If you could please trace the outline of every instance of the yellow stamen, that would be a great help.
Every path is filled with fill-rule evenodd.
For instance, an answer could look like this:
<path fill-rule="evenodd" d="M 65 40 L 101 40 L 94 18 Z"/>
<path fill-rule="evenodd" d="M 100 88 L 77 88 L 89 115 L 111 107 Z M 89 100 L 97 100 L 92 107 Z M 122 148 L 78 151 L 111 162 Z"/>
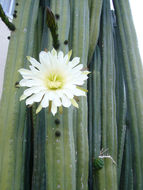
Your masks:
<path fill-rule="evenodd" d="M 52 72 L 45 77 L 45 85 L 48 89 L 53 90 L 61 89 L 63 87 L 65 80 L 63 76 L 61 75 L 62 74 L 57 72 L 59 71 L 54 71 Z"/>

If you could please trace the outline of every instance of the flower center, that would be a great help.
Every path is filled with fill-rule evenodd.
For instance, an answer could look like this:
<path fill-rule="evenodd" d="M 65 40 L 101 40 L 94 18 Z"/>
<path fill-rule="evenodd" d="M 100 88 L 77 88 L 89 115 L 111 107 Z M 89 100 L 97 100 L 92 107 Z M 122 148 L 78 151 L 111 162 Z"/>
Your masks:
<path fill-rule="evenodd" d="M 49 73 L 47 77 L 46 75 L 45 84 L 48 89 L 54 90 L 61 89 L 63 87 L 64 83 L 64 79 L 62 75 L 57 72 L 51 72 L 50 75 Z"/>

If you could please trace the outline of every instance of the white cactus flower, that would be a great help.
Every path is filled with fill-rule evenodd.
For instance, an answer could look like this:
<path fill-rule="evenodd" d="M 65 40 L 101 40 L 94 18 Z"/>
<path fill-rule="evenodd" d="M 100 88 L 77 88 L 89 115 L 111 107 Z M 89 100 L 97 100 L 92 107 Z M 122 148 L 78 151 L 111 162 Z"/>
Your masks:
<path fill-rule="evenodd" d="M 86 71 L 82 71 L 83 65 L 79 63 L 81 58 L 75 57 L 70 62 L 70 58 L 73 51 L 68 52 L 65 57 L 62 51 L 57 52 L 54 48 L 51 52 L 47 52 L 43 51 L 40 52 L 39 57 L 40 62 L 29 56 L 26 58 L 30 61 L 31 65 L 29 66 L 30 70 L 22 68 L 19 71 L 23 78 L 18 84 L 22 87 L 29 87 L 22 93 L 24 94 L 20 97 L 20 101 L 26 99 L 26 105 L 31 105 L 35 102 L 40 102 L 40 103 L 36 111 L 37 114 L 42 108 L 50 107 L 49 108 L 53 115 L 55 115 L 58 107 L 61 109 L 63 105 L 64 107 L 68 107 L 72 105 L 78 108 L 78 104 L 74 98 L 76 96 L 86 96 L 86 90 L 79 87 L 84 84 L 88 77 L 87 76 L 90 72 Z"/>

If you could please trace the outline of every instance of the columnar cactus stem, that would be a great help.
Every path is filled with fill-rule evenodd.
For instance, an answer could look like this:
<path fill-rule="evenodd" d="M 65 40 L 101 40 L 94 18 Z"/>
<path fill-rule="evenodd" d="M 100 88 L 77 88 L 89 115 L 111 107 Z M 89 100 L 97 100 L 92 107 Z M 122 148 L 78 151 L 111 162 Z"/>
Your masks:
<path fill-rule="evenodd" d="M 136 177 L 134 184 L 136 187 L 136 189 L 142 189 L 143 187 L 142 179 L 143 177 L 143 164 L 141 160 L 143 153 L 141 150 L 141 148 L 143 141 L 143 119 L 142 110 L 143 106 L 142 83 L 142 79 L 143 73 L 140 58 L 138 51 L 136 37 L 134 30 L 133 24 L 131 19 L 131 15 L 128 1 L 127 0 L 125 4 L 122 0 L 120 2 L 115 0 L 114 1 L 115 10 L 117 14 L 117 22 L 119 26 L 119 32 L 121 39 L 121 44 L 124 61 L 124 63 L 122 66 L 125 77 L 125 82 L 127 94 L 127 100 L 128 112 L 130 120 L 129 122 L 131 127 L 131 133 L 133 144 L 132 143 L 133 149 L 133 157 L 134 161 L 133 168 L 133 173 Z"/>
<path fill-rule="evenodd" d="M 116 106 L 117 110 L 116 115 L 117 122 L 118 138 L 118 158 L 117 162 L 118 168 L 118 184 L 120 184 L 121 171 L 123 160 L 123 156 L 125 140 L 126 128 L 127 128 L 126 123 L 127 108 L 126 97 L 125 87 L 124 76 L 122 68 L 123 57 L 122 53 L 120 36 L 119 33 L 114 12 L 112 12 L 113 24 L 114 30 L 113 28 L 114 36 L 115 55 L 116 77 Z"/>
<path fill-rule="evenodd" d="M 102 130 L 101 135 L 102 133 L 101 142 L 101 147 L 104 149 L 108 148 L 108 153 L 115 161 L 116 163 L 117 157 L 117 130 L 116 121 L 115 92 L 115 79 L 114 74 L 115 76 L 114 55 L 114 47 L 112 27 L 111 22 L 110 5 L 110 1 L 106 0 L 103 3 L 102 22 L 103 28 L 102 26 L 101 40 L 100 49 L 101 47 L 102 64 L 101 68 L 102 72 L 101 79 L 102 86 L 101 97 L 102 115 L 101 122 Z M 105 189 L 109 190 L 112 189 L 116 190 L 117 188 L 117 173 L 115 164 L 109 159 L 105 159 L 105 165 L 98 175 L 99 175 L 99 189 Z"/>
<path fill-rule="evenodd" d="M 102 8 L 103 0 L 91 0 L 89 8 L 90 10 L 90 28 L 89 43 L 88 60 L 89 64 L 90 62 L 92 57 L 96 46 L 98 41 L 99 34 L 100 28 L 101 12 Z"/>
<path fill-rule="evenodd" d="M 137 46 L 137 41 L 133 24 L 128 0 L 113 0 L 115 8 L 115 12 L 110 10 L 110 0 L 20 0 L 16 0 L 16 7 L 17 17 L 13 19 L 16 30 L 12 32 L 9 48 L 5 74 L 2 99 L 0 105 L 0 190 L 91 190 L 115 190 L 119 189 L 126 190 L 143 190 L 143 164 L 142 160 L 143 154 L 142 148 L 143 140 L 143 89 L 142 85 L 143 81 L 143 72 L 140 58 Z M 18 88 L 19 77 L 18 70 L 22 67 L 28 68 L 26 56 L 31 56 L 37 59 L 41 50 L 50 51 L 53 47 L 58 51 L 62 50 L 65 54 L 72 49 L 72 57 L 80 57 L 80 62 L 84 67 L 88 67 L 91 72 L 89 76 L 88 91 L 88 106 L 86 97 L 79 97 L 78 104 L 80 108 L 63 108 L 63 114 L 58 113 L 54 116 L 49 112 L 48 108 L 42 110 L 36 115 L 36 103 L 31 107 L 26 108 L 25 102 L 20 102 L 19 98 L 23 90 Z M 59 102 L 66 106 L 66 100 L 60 96 Z M 48 10 L 52 16 L 47 18 L 46 10 Z M 48 94 L 49 88 L 46 81 L 46 89 Z M 53 114 L 57 111 L 52 107 Z M 57 52 L 53 51 L 53 58 Z M 55 87 L 50 90 L 55 92 Z"/>
<path fill-rule="evenodd" d="M 46 111 L 45 114 L 46 137 L 45 146 L 45 157 L 46 179 L 46 188 L 52 190 L 59 189 L 64 190 L 75 190 L 76 188 L 76 169 L 75 152 L 73 130 L 72 115 L 72 111 L 70 110 L 64 109 L 62 115 L 58 115 L 57 113 L 55 117 L 54 117 Z M 68 40 L 69 30 L 70 18 L 69 1 L 65 0 L 60 0 L 57 5 L 56 1 L 52 1 L 50 5 L 50 7 L 55 16 L 58 15 L 59 19 L 57 19 L 58 31 L 60 46 L 60 50 L 63 50 L 66 54 L 68 50 L 68 45 L 65 45 L 63 41 Z M 52 42 L 51 33 L 48 38 L 48 48 L 52 46 Z"/>
<path fill-rule="evenodd" d="M 11 40 L 9 48 L 7 62 L 5 72 L 5 76 L 4 83 L 3 92 L 0 109 L 1 109 L 0 114 L 0 119 L 1 123 L 0 128 L 0 189 L 6 190 L 7 189 L 23 189 L 24 187 L 25 157 L 25 153 L 27 137 L 26 130 L 27 130 L 26 125 L 26 111 L 24 102 L 19 102 L 19 98 L 22 92 L 22 89 L 17 89 L 15 85 L 16 82 L 19 81 L 19 76 L 17 70 L 25 64 L 26 60 L 26 55 L 32 53 L 31 50 L 33 42 L 33 35 L 35 27 L 35 22 L 37 13 L 34 9 L 36 3 L 38 7 L 38 0 L 35 4 L 33 0 L 30 1 L 28 0 L 27 1 L 23 0 L 24 1 L 18 1 L 19 5 L 17 9 L 17 17 L 14 21 L 16 28 L 15 32 L 12 33 Z M 35 18 L 29 15 L 35 14 Z M 28 44 L 30 38 L 31 42 Z"/>
<path fill-rule="evenodd" d="M 79 108 L 76 112 L 73 119 L 76 121 L 74 129 L 75 130 L 74 134 L 76 135 L 75 140 L 76 138 L 76 148 L 77 156 L 76 154 L 77 164 L 77 170 L 76 168 L 77 176 L 77 184 L 76 189 L 82 190 L 83 189 L 87 190 L 88 188 L 87 180 L 88 178 L 88 150 L 87 129 L 87 105 L 86 98 L 84 97 L 79 99 Z M 89 43 L 89 16 L 88 1 L 84 0 L 82 1 L 78 1 L 74 0 L 72 8 L 73 8 L 72 13 L 72 19 L 74 19 L 70 22 L 74 24 L 72 26 L 72 30 L 71 34 L 73 35 L 71 39 L 71 46 L 73 50 L 73 56 L 77 56 L 81 58 L 81 62 L 86 68 L 87 64 L 87 62 Z"/>
<path fill-rule="evenodd" d="M 100 154 L 101 142 L 101 59 L 100 50 L 98 46 L 97 46 L 95 51 L 94 53 L 93 60 L 90 64 L 90 70 L 92 70 L 92 72 L 89 77 L 89 85 L 88 103 L 89 107 L 88 114 L 88 122 L 89 130 L 88 128 L 89 134 L 89 152 L 90 152 L 89 156 L 90 160 L 89 169 L 89 189 L 96 189 L 100 188 L 98 183 L 99 181 L 97 173 L 98 173 L 97 170 L 95 175 L 95 171 L 94 160 L 98 158 Z"/>

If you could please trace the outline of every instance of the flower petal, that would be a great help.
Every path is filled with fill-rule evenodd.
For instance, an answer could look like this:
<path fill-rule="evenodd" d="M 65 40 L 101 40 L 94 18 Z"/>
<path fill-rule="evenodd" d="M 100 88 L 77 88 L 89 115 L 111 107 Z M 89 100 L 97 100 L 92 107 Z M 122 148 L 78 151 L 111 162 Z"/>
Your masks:
<path fill-rule="evenodd" d="M 65 107 L 69 107 L 71 105 L 71 101 L 64 95 L 62 97 L 62 105 Z"/>
<path fill-rule="evenodd" d="M 70 92 L 72 91 L 68 89 L 64 89 L 63 92 L 69 99 L 72 99 L 74 96 L 72 92 Z"/>
<path fill-rule="evenodd" d="M 59 97 L 58 99 L 58 95 L 57 97 L 53 99 L 54 104 L 59 107 L 60 105 L 61 107 L 62 103 L 60 99 Z"/>
<path fill-rule="evenodd" d="M 55 115 L 57 111 L 57 107 L 52 101 L 52 104 L 51 111 L 53 115 Z"/>
<path fill-rule="evenodd" d="M 27 58 L 33 66 L 39 69 L 40 71 L 41 67 L 41 64 L 35 59 L 29 56 L 27 56 Z"/>
<path fill-rule="evenodd" d="M 86 96 L 85 92 L 79 89 L 75 88 L 73 91 L 74 95 L 77 96 Z"/>
<path fill-rule="evenodd" d="M 38 80 L 32 80 L 22 79 L 19 83 L 19 85 L 23 87 L 24 86 L 30 87 L 35 86 L 43 85 L 42 81 Z"/>
<path fill-rule="evenodd" d="M 71 64 L 72 68 L 79 64 L 80 62 L 80 58 L 78 57 L 74 57 L 76 58 L 73 58 L 71 62 L 68 62 Z"/>
<path fill-rule="evenodd" d="M 57 51 L 53 48 L 51 52 L 52 55 L 56 57 L 57 57 Z"/>
<path fill-rule="evenodd" d="M 26 105 L 30 105 L 34 103 L 35 102 L 40 102 L 42 98 L 45 93 L 44 90 L 43 92 L 39 92 L 39 93 L 33 95 L 26 100 Z"/>
<path fill-rule="evenodd" d="M 31 75 L 33 73 L 31 71 L 23 68 L 19 69 L 18 72 L 22 75 Z"/>
<path fill-rule="evenodd" d="M 81 70 L 83 68 L 83 64 L 79 64 L 79 65 L 73 68 L 72 70 L 74 73 Z"/>
<path fill-rule="evenodd" d="M 32 87 L 25 90 L 23 94 L 27 96 L 30 96 L 32 94 L 38 93 L 42 90 L 46 90 L 43 88 L 45 87 L 39 86 L 35 87 Z"/>
<path fill-rule="evenodd" d="M 27 96 L 23 94 L 20 96 L 20 101 L 21 101 L 27 98 L 29 96 Z"/>
<path fill-rule="evenodd" d="M 59 51 L 57 58 L 58 56 L 58 60 L 62 62 L 64 57 L 64 55 L 62 51 Z"/>
<path fill-rule="evenodd" d="M 39 59 L 41 64 L 48 65 L 50 65 L 50 57 L 49 59 L 50 54 L 48 51 L 48 53 L 44 51 L 41 51 L 39 55 Z"/>
<path fill-rule="evenodd" d="M 48 93 L 46 93 L 41 103 L 42 107 L 45 108 L 49 106 L 49 104 Z"/>

